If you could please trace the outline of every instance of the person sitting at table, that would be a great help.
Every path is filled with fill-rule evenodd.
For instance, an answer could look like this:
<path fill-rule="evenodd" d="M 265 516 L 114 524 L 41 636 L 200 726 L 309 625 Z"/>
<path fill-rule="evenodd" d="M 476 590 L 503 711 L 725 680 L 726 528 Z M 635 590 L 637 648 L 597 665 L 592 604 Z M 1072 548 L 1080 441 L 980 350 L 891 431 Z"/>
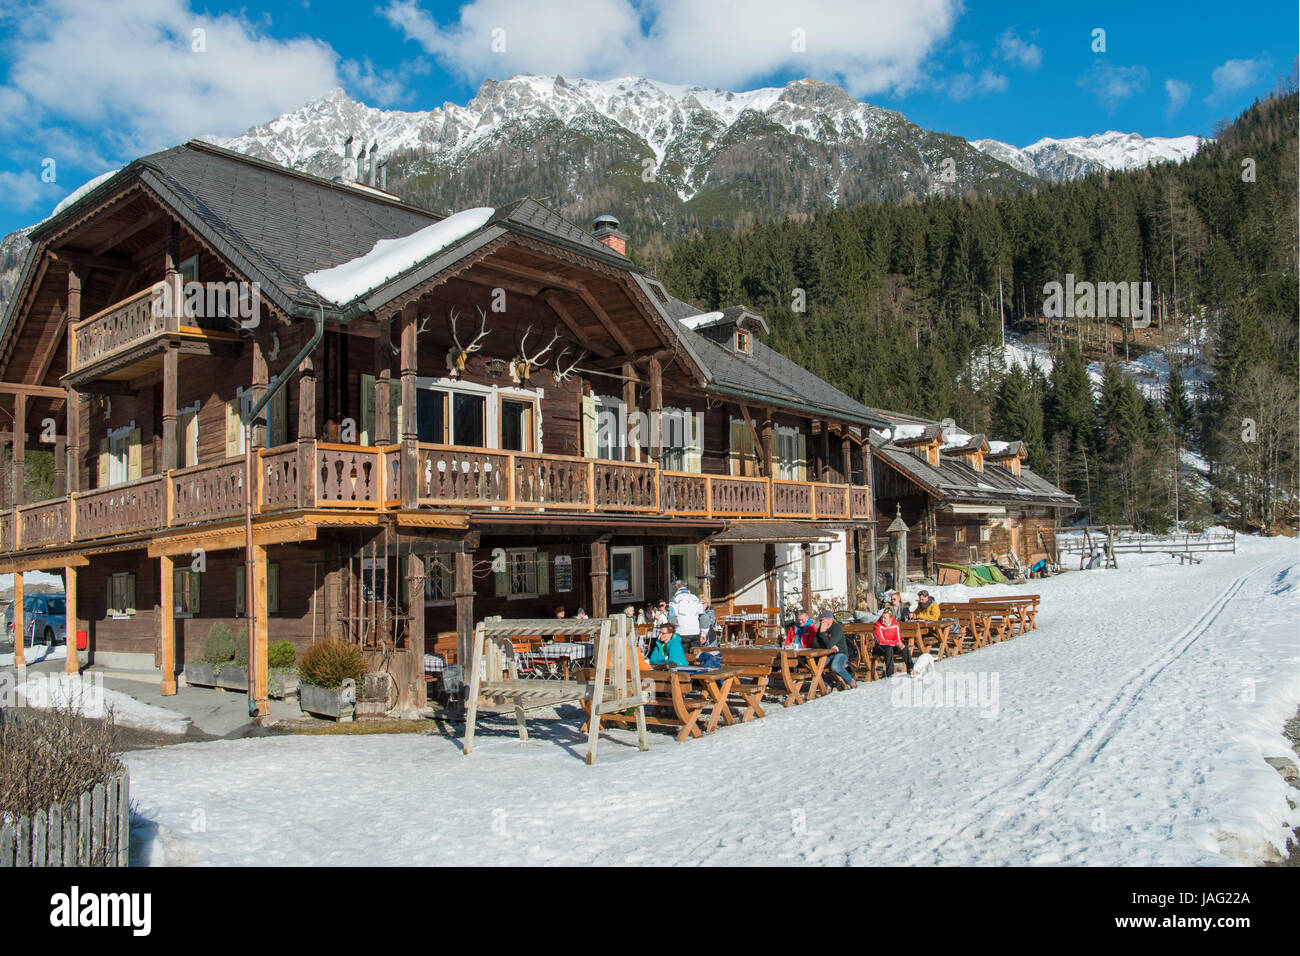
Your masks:
<path fill-rule="evenodd" d="M 650 624 L 657 628 L 662 624 L 669 622 L 668 603 L 664 600 L 660 600 L 657 605 L 649 605 L 647 608 L 647 617 Z"/>
<path fill-rule="evenodd" d="M 930 594 L 927 590 L 922 589 L 918 593 L 917 607 L 912 617 L 916 620 L 938 621 L 940 616 L 940 605 Z"/>
<path fill-rule="evenodd" d="M 894 672 L 893 661 L 895 653 L 901 654 L 909 674 L 912 670 L 912 662 L 909 649 L 901 636 L 901 628 L 894 618 L 890 607 L 886 605 L 873 629 L 873 634 L 876 646 L 873 650 L 873 656 L 878 653 L 884 656 L 886 668 L 885 673 L 886 678 L 892 677 Z"/>
<path fill-rule="evenodd" d="M 665 622 L 658 626 L 656 635 L 649 659 L 650 664 L 654 667 L 666 665 L 671 666 L 687 666 L 688 662 L 682 646 L 681 638 L 676 633 L 672 623 Z"/>
<path fill-rule="evenodd" d="M 700 622 L 701 638 L 705 646 L 716 646 L 718 642 L 718 633 L 717 616 L 708 598 L 701 598 L 702 608 Z"/>
<path fill-rule="evenodd" d="M 785 647 L 800 649 L 806 649 L 811 647 L 816 628 L 810 619 L 807 611 L 800 609 L 797 614 L 795 623 L 788 627 L 784 642 Z"/>
<path fill-rule="evenodd" d="M 566 613 L 565 608 L 561 606 L 562 607 L 556 607 L 554 613 L 555 618 L 562 619 L 566 617 Z"/>
<path fill-rule="evenodd" d="M 889 600 L 889 606 L 894 618 L 899 622 L 905 622 L 909 620 L 911 612 L 907 603 L 903 601 L 901 593 L 897 591 L 891 593 Z"/>
<path fill-rule="evenodd" d="M 846 689 L 857 687 L 853 675 L 846 669 L 851 657 L 851 643 L 839 622 L 834 619 L 833 613 L 829 610 L 824 610 L 819 614 L 814 642 L 816 647 L 834 651 L 830 658 L 829 666 L 835 677 L 839 679 Z"/>
<path fill-rule="evenodd" d="M 576 619 L 581 620 L 590 619 L 584 608 L 579 607 L 577 610 L 575 617 Z"/>
<path fill-rule="evenodd" d="M 873 623 L 878 616 L 872 613 L 869 606 L 865 600 L 859 600 L 856 610 L 853 613 L 854 623 Z"/>

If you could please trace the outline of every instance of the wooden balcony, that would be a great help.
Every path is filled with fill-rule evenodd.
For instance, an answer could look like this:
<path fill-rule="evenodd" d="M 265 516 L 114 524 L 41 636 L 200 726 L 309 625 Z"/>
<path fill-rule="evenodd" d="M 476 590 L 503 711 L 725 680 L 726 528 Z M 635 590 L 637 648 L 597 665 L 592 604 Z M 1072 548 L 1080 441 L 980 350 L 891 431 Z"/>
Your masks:
<path fill-rule="evenodd" d="M 129 380 L 161 368 L 161 350 L 168 341 L 177 340 L 183 354 L 215 354 L 213 349 L 238 345 L 238 335 L 233 332 L 201 328 L 187 323 L 194 321 L 183 317 L 156 314 L 153 288 L 141 291 L 73 325 L 71 364 L 69 380 L 75 385 L 94 380 Z"/>
<path fill-rule="evenodd" d="M 748 518 L 785 518 L 815 520 L 870 520 L 868 488 L 862 486 L 668 471 L 651 464 L 422 444 L 418 445 L 416 499 L 420 509 L 515 512 L 523 515 L 549 513 L 608 513 L 719 519 Z M 245 467 L 243 457 L 179 470 L 0 512 L 0 552 L 30 550 L 238 519 L 244 515 Z M 254 465 L 255 514 L 308 509 L 394 510 L 403 508 L 400 446 L 369 447 L 311 441 L 258 451 Z"/>

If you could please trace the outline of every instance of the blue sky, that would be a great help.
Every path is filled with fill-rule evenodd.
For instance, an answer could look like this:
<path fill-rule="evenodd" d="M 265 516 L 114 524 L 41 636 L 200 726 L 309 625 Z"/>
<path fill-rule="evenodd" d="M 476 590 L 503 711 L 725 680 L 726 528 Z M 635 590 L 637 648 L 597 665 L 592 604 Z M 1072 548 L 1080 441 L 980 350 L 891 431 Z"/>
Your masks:
<path fill-rule="evenodd" d="M 837 83 L 862 100 L 901 111 L 921 125 L 974 139 L 988 137 L 1023 146 L 1045 136 L 1084 135 L 1114 129 L 1152 135 L 1209 134 L 1217 120 L 1234 116 L 1290 70 L 1297 54 L 1296 1 L 1235 4 L 1186 2 L 1061 4 L 967 0 L 860 0 L 848 4 L 813 0 L 395 0 L 289 0 L 251 5 L 193 0 L 12 0 L 0 12 L 0 129 L 7 146 L 0 156 L 0 233 L 37 221 L 85 180 L 149 151 L 204 133 L 229 136 L 288 111 L 338 85 L 373 106 L 413 110 L 469 101 L 482 80 L 529 72 L 598 78 L 632 75 L 739 90 L 785 83 L 806 76 Z"/>

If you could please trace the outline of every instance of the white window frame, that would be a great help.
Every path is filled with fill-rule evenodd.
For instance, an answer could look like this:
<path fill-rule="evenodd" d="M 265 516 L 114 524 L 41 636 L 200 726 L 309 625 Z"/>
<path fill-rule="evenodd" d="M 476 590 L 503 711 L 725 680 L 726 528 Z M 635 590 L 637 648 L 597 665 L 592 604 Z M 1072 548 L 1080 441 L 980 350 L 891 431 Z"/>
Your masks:
<path fill-rule="evenodd" d="M 176 428 L 179 435 L 183 438 L 185 430 L 184 418 L 193 417 L 195 421 L 195 425 L 192 438 L 185 450 L 186 454 L 177 460 L 177 469 L 191 467 L 199 464 L 198 457 L 198 416 L 201 409 L 201 402 L 196 400 L 192 405 L 177 409 L 176 420 Z"/>
<path fill-rule="evenodd" d="M 595 456 L 597 460 L 618 461 L 629 460 L 624 447 L 626 440 L 625 434 L 626 418 L 624 401 L 616 397 L 610 396 L 595 395 L 596 423 L 596 441 Z M 615 417 L 613 429 L 604 427 L 602 423 L 607 423 L 610 413 Z M 608 440 L 608 444 L 602 442 L 602 437 Z"/>
<path fill-rule="evenodd" d="M 690 408 L 664 407 L 660 417 L 660 439 L 664 449 L 663 466 L 668 471 L 689 472 L 695 471 L 692 466 L 702 458 L 702 428 L 699 415 Z M 668 424 L 675 420 L 680 420 L 684 425 L 683 445 L 670 445 L 668 439 L 672 436 L 673 430 Z"/>
<path fill-rule="evenodd" d="M 609 586 L 610 590 L 611 606 L 637 603 L 645 600 L 644 573 L 644 546 L 617 546 L 609 548 L 610 570 Z M 629 557 L 629 592 L 615 592 L 614 587 L 614 570 L 616 558 L 625 555 Z"/>
<path fill-rule="evenodd" d="M 542 407 L 545 390 L 541 388 L 531 389 L 493 385 L 485 385 L 444 377 L 418 377 L 416 389 L 447 392 L 450 398 L 445 413 L 449 444 L 455 445 L 454 427 L 452 409 L 455 394 L 466 394 L 484 397 L 484 450 L 500 451 L 500 427 L 501 403 L 503 399 L 532 403 L 534 407 L 533 448 L 542 450 Z M 481 447 L 477 446 L 457 446 L 462 447 Z"/>
<path fill-rule="evenodd" d="M 134 572 L 116 572 L 109 576 L 108 604 L 113 605 L 118 603 L 115 593 L 117 589 L 119 579 L 123 581 L 123 590 L 125 590 L 125 580 L 136 577 Z M 129 609 L 124 606 L 120 607 L 109 606 L 107 610 L 111 620 L 129 620 L 137 609 Z"/>
<path fill-rule="evenodd" d="M 199 598 L 198 604 L 201 608 L 201 573 L 190 568 L 178 567 L 173 569 L 173 614 L 175 619 L 192 618 L 194 613 L 190 606 L 187 600 L 182 611 L 182 597 L 189 594 L 197 594 Z M 184 587 L 178 587 L 179 582 L 186 575 L 191 575 L 190 591 L 185 591 Z"/>
<path fill-rule="evenodd" d="M 133 419 L 129 424 L 107 431 L 109 466 L 108 485 L 117 485 L 129 481 L 130 459 L 130 435 L 135 430 L 136 424 Z M 117 453 L 116 448 L 120 448 L 120 459 Z"/>
<path fill-rule="evenodd" d="M 674 545 L 668 547 L 668 565 L 670 582 L 678 577 L 693 591 L 697 589 L 699 576 L 698 555 L 695 545 Z M 683 556 L 685 569 L 682 575 L 674 575 L 671 570 L 674 556 Z"/>
<path fill-rule="evenodd" d="M 799 430 L 793 427 L 777 425 L 773 429 L 773 440 L 776 446 L 777 478 L 781 480 L 799 480 L 800 464 L 798 441 L 799 437 Z M 785 454 L 787 443 L 789 447 L 790 455 L 788 460 Z"/>

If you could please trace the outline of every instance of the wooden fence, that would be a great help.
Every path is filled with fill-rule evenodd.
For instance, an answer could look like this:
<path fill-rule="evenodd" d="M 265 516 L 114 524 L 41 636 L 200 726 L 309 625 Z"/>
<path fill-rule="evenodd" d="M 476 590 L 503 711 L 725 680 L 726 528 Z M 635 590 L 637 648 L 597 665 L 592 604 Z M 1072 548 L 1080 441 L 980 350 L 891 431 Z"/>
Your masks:
<path fill-rule="evenodd" d="M 104 784 L 98 784 L 64 805 L 54 805 L 29 817 L 4 817 L 0 827 L 0 868 L 17 867 L 64 867 L 79 866 L 124 867 L 129 865 L 130 835 L 131 822 L 128 772 L 124 769 Z"/>

